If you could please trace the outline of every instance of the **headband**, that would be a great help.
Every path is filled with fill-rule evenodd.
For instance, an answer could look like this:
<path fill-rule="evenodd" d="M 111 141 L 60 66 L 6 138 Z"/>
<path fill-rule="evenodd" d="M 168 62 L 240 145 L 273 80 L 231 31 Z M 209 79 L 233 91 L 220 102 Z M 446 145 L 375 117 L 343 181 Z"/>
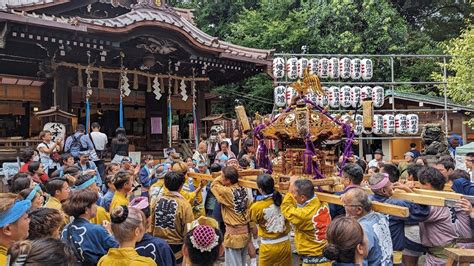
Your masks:
<path fill-rule="evenodd" d="M 30 209 L 31 205 L 31 201 L 29 200 L 23 200 L 19 201 L 16 201 L 12 207 L 4 212 L 0 213 L 0 228 L 2 228 L 9 224 L 11 224 L 17 221 Z"/>
<path fill-rule="evenodd" d="M 97 178 L 95 175 L 94 177 L 79 185 L 74 186 L 74 190 L 81 190 L 85 189 L 90 186 L 96 182 Z"/>
<path fill-rule="evenodd" d="M 37 193 L 41 190 L 41 189 L 39 184 L 36 184 L 32 191 L 29 193 L 25 200 L 32 201 Z"/>
<path fill-rule="evenodd" d="M 370 185 L 370 188 L 374 190 L 375 188 L 375 190 L 384 188 L 385 186 L 389 181 L 388 174 L 383 173 L 384 177 L 380 182 L 376 184 Z"/>
<path fill-rule="evenodd" d="M 129 204 L 128 207 L 133 207 L 141 210 L 145 209 L 149 207 L 149 202 L 147 197 L 136 197 L 138 198 L 134 198 Z"/>
<path fill-rule="evenodd" d="M 237 159 L 233 158 L 232 158 L 227 161 L 227 165 L 233 163 L 237 163 L 238 164 L 239 163 Z"/>

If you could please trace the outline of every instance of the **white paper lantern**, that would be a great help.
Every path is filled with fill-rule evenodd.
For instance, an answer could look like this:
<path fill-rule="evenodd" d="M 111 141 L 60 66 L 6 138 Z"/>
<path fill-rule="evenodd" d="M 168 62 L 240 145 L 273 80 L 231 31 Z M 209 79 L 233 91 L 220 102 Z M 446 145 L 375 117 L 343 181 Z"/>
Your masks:
<path fill-rule="evenodd" d="M 291 105 L 291 102 L 293 98 L 297 96 L 297 91 L 293 88 L 291 87 L 287 87 L 286 90 L 285 94 L 286 100 L 287 105 Z"/>
<path fill-rule="evenodd" d="M 351 104 L 353 108 L 359 107 L 360 108 L 362 104 L 361 101 L 361 88 L 357 86 L 355 86 L 351 88 Z"/>
<path fill-rule="evenodd" d="M 385 134 L 393 134 L 395 131 L 395 120 L 394 115 L 390 114 L 386 114 L 384 115 L 383 116 L 383 130 Z"/>
<path fill-rule="evenodd" d="M 340 118 L 340 122 L 345 124 L 348 123 L 351 117 L 350 115 L 346 114 L 342 115 Z"/>
<path fill-rule="evenodd" d="M 384 102 L 384 90 L 382 87 L 378 86 L 377 86 L 372 89 L 372 99 L 374 104 L 375 105 L 373 106 L 378 108 L 383 106 Z"/>
<path fill-rule="evenodd" d="M 355 117 L 355 119 L 353 115 L 354 123 L 354 125 L 353 130 L 356 135 L 360 135 L 362 134 L 364 130 L 363 123 L 363 116 L 359 114 L 358 113 Z"/>
<path fill-rule="evenodd" d="M 345 58 L 340 59 L 339 64 L 339 74 L 340 78 L 345 79 L 346 79 L 350 78 L 351 70 L 350 72 L 351 61 L 349 58 L 345 57 Z"/>
<path fill-rule="evenodd" d="M 338 108 L 340 104 L 340 91 L 339 87 L 333 86 L 329 88 L 327 94 L 328 98 L 329 106 L 333 108 Z"/>
<path fill-rule="evenodd" d="M 330 59 L 329 58 L 329 63 L 328 67 L 329 75 L 330 78 L 334 79 L 339 77 L 339 59 L 334 57 Z"/>
<path fill-rule="evenodd" d="M 407 134 L 407 116 L 404 114 L 399 114 L 395 115 L 395 127 L 396 133 L 401 134 Z"/>
<path fill-rule="evenodd" d="M 361 88 L 361 92 L 360 93 L 361 97 L 361 101 L 363 101 L 369 98 L 372 99 L 372 88 L 368 86 L 365 86 Z"/>
<path fill-rule="evenodd" d="M 417 114 L 411 114 L 407 115 L 407 133 L 410 134 L 417 134 L 419 129 L 419 118 Z"/>
<path fill-rule="evenodd" d="M 273 59 L 273 76 L 276 78 L 283 78 L 285 74 L 285 63 L 283 58 L 279 57 Z"/>
<path fill-rule="evenodd" d="M 361 78 L 361 60 L 357 58 L 353 59 L 352 58 L 350 65 L 350 75 L 352 79 L 357 80 Z"/>
<path fill-rule="evenodd" d="M 305 98 L 313 103 L 313 104 L 318 105 L 319 105 L 318 100 L 317 94 L 313 92 L 308 92 L 310 93 L 306 94 Z"/>
<path fill-rule="evenodd" d="M 286 87 L 284 86 L 279 86 L 274 88 L 274 104 L 278 107 L 284 107 L 286 104 L 287 103 L 286 98 Z"/>
<path fill-rule="evenodd" d="M 373 133 L 378 135 L 383 134 L 384 130 L 383 129 L 383 116 L 379 114 L 375 114 L 373 117 L 373 121 L 372 132 Z"/>
<path fill-rule="evenodd" d="M 372 60 L 370 59 L 364 59 L 362 60 L 361 61 L 361 73 L 362 79 L 366 80 L 370 80 L 372 78 L 373 74 L 373 69 Z"/>
<path fill-rule="evenodd" d="M 347 86 L 343 86 L 340 90 L 340 106 L 346 108 L 350 107 L 351 105 L 351 87 Z"/>
<path fill-rule="evenodd" d="M 323 92 L 324 90 L 324 95 L 319 95 L 319 93 L 317 97 L 318 99 L 318 105 L 322 107 L 327 106 L 329 104 L 329 100 L 328 96 L 329 92 L 329 88 L 327 87 L 322 87 Z"/>
<path fill-rule="evenodd" d="M 286 62 L 286 69 L 287 77 L 290 79 L 295 79 L 298 77 L 297 64 L 297 58 L 289 58 Z"/>
<path fill-rule="evenodd" d="M 322 58 L 319 62 L 319 77 L 322 78 L 328 78 L 329 74 L 329 60 L 326 58 Z"/>
<path fill-rule="evenodd" d="M 300 58 L 299 60 L 298 58 L 297 67 L 298 77 L 301 78 L 305 77 L 304 76 L 304 72 L 308 65 L 308 60 L 305 58 Z"/>
<path fill-rule="evenodd" d="M 318 68 L 319 70 L 319 59 L 315 58 L 311 58 L 308 63 L 309 73 L 311 75 L 318 75 L 319 73 Z"/>

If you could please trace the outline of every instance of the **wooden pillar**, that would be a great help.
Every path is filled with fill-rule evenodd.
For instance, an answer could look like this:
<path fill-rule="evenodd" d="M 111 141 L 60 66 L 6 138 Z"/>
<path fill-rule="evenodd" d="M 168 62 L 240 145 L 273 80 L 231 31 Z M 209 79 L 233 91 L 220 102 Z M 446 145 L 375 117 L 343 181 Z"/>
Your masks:
<path fill-rule="evenodd" d="M 70 70 L 63 67 L 58 67 L 56 71 L 56 76 L 54 81 L 55 83 L 55 92 L 53 96 L 54 102 L 59 108 L 61 110 L 68 112 L 70 112 L 71 108 L 71 100 L 72 80 L 75 76 L 75 73 Z M 70 123 L 69 119 L 64 118 L 59 116 L 56 120 L 64 124 L 68 127 Z M 74 130 L 71 128 L 67 128 L 72 132 Z"/>
<path fill-rule="evenodd" d="M 465 123 L 465 116 L 462 112 L 461 114 L 461 134 L 464 145 L 467 144 L 467 127 Z"/>
<path fill-rule="evenodd" d="M 146 119 L 145 123 L 146 133 L 146 142 L 147 150 L 151 150 L 162 151 L 165 146 L 167 146 L 167 98 L 167 92 L 163 94 L 160 100 L 158 102 L 155 98 L 155 94 L 151 92 L 145 92 L 145 105 Z M 162 134 L 151 134 L 151 121 L 152 117 L 161 117 L 162 123 Z"/>
<path fill-rule="evenodd" d="M 205 91 L 207 91 L 208 85 L 208 83 L 198 82 L 200 83 L 196 83 L 196 91 L 197 95 L 196 104 L 196 110 L 197 128 L 197 132 L 199 132 L 199 134 L 206 133 L 202 123 L 201 119 L 207 116 L 208 112 L 207 113 L 208 105 L 207 107 L 208 102 L 205 99 Z"/>

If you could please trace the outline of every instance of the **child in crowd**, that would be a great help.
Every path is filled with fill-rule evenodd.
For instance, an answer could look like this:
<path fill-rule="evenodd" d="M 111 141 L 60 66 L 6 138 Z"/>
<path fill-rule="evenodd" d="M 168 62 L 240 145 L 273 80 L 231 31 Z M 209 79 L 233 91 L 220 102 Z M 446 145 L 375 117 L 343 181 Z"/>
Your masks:
<path fill-rule="evenodd" d="M 114 175 L 107 175 L 105 178 L 105 185 L 107 189 L 107 191 L 103 197 L 101 199 L 100 206 L 102 206 L 108 213 L 110 210 L 110 205 L 112 201 L 113 197 L 115 193 L 115 186 L 114 186 L 112 181 L 114 177 Z"/>
<path fill-rule="evenodd" d="M 119 206 L 125 205 L 126 207 L 129 203 L 128 197 L 128 193 L 132 190 L 133 178 L 129 171 L 120 170 L 117 174 L 116 173 L 112 181 L 114 186 L 116 190 L 112 199 L 110 206 L 110 211 L 114 209 Z"/>
<path fill-rule="evenodd" d="M 161 197 L 157 200 L 156 204 L 151 206 L 152 214 L 152 222 L 151 226 L 152 234 L 165 240 L 169 244 L 175 255 L 177 264 L 181 265 L 183 256 L 181 250 L 186 230 L 186 224 L 193 221 L 193 214 L 192 209 L 189 203 L 180 192 L 185 181 L 185 177 L 182 173 L 176 172 L 170 172 L 165 175 L 164 185 L 168 191 Z"/>
<path fill-rule="evenodd" d="M 26 265 L 75 265 L 75 257 L 72 249 L 68 245 L 64 245 L 60 240 L 53 238 L 43 238 L 31 241 L 27 240 L 15 243 L 9 250 L 8 253 L 10 260 L 9 266 Z"/>
<path fill-rule="evenodd" d="M 28 167 L 28 172 L 32 179 L 35 183 L 41 184 L 45 183 L 48 179 L 45 180 L 41 178 L 44 177 L 44 176 L 46 172 L 42 163 L 38 161 L 34 161 L 30 163 Z"/>
<path fill-rule="evenodd" d="M 20 191 L 19 195 L 22 199 L 26 199 L 29 197 L 34 197 L 31 199 L 32 203 L 30 210 L 31 211 L 42 207 L 44 202 L 43 192 L 42 192 L 40 187 L 37 183 L 36 186 L 32 188 L 28 188 L 21 191 Z"/>
<path fill-rule="evenodd" d="M 31 206 L 31 202 L 29 199 L 18 201 L 18 195 L 11 193 L 0 193 L 0 265 L 6 265 L 7 259 L 7 250 L 11 247 L 14 242 L 24 240 L 28 237 L 29 225 L 28 211 Z"/>
<path fill-rule="evenodd" d="M 95 176 L 86 175 L 82 175 L 80 176 L 79 176 L 74 187 L 75 190 L 79 190 L 86 189 L 95 192 L 99 197 L 97 203 L 96 216 L 90 220 L 90 222 L 95 224 L 102 225 L 104 221 L 110 222 L 110 215 L 105 209 L 105 208 L 99 205 L 101 201 L 99 191 L 100 190 L 96 182 L 97 177 Z"/>
<path fill-rule="evenodd" d="M 169 245 L 162 238 L 155 237 L 148 233 L 145 233 L 142 239 L 136 244 L 135 248 L 139 255 L 152 258 L 158 265 L 163 265 L 176 266 L 176 260 L 173 252 Z M 145 216 L 146 220 L 146 224 L 145 228 L 149 228 L 151 224 L 151 216 L 149 203 L 148 198 L 144 197 L 138 197 L 130 202 L 129 207 L 133 207 L 142 211 Z"/>
<path fill-rule="evenodd" d="M 10 190 L 8 190 L 12 193 L 18 193 L 23 190 L 26 189 L 31 188 L 35 183 L 32 182 L 31 178 L 28 174 L 24 173 L 18 173 L 11 178 Z"/>
<path fill-rule="evenodd" d="M 183 254 L 185 257 L 186 265 L 190 265 L 213 266 L 217 259 L 224 254 L 224 249 L 222 245 L 223 237 L 218 227 L 218 223 L 213 218 L 201 217 L 188 225 L 188 232 L 185 237 L 183 249 Z"/>
<path fill-rule="evenodd" d="M 327 230 L 327 238 L 328 244 L 324 250 L 324 256 L 334 261 L 333 266 L 363 265 L 364 259 L 368 253 L 368 244 L 367 239 L 364 235 L 363 227 L 353 218 L 341 216 L 332 221 Z"/>
<path fill-rule="evenodd" d="M 28 240 L 34 240 L 44 238 L 51 238 L 60 239 L 60 232 L 64 225 L 63 215 L 58 210 L 50 208 L 40 208 L 29 212 L 30 223 L 29 228 L 29 233 Z"/>
<path fill-rule="evenodd" d="M 246 188 L 242 187 L 238 184 L 238 179 L 239 175 L 237 170 L 233 167 L 225 167 L 222 171 L 224 174 L 216 178 L 211 185 L 211 190 L 217 200 L 221 205 L 221 209 L 224 222 L 225 222 L 226 230 L 224 237 L 224 241 L 226 265 L 245 265 L 247 254 L 251 256 L 254 255 L 248 252 L 248 247 L 253 248 L 252 242 L 250 241 L 249 234 L 249 221 L 247 212 L 249 205 L 248 194 Z"/>
<path fill-rule="evenodd" d="M 330 261 L 323 256 L 323 250 L 327 243 L 326 238 L 326 230 L 331 221 L 329 210 L 327 203 L 321 201 L 315 196 L 313 183 L 307 179 L 300 179 L 292 178 L 290 181 L 289 193 L 286 194 L 281 205 L 281 209 L 284 216 L 290 223 L 294 225 L 295 233 L 295 244 L 297 252 L 302 258 L 304 266 L 314 265 L 327 266 L 331 265 Z"/>
<path fill-rule="evenodd" d="M 45 172 L 49 175 L 56 170 L 59 165 L 53 158 L 53 154 L 56 154 L 62 150 L 62 138 L 58 137 L 56 139 L 53 143 L 52 139 L 53 137 L 50 131 L 46 130 L 42 130 L 39 135 L 39 139 L 43 141 L 37 145 L 37 149 L 39 153 L 39 160 L 44 166 Z"/>
<path fill-rule="evenodd" d="M 75 254 L 78 262 L 84 265 L 96 264 L 103 255 L 105 255 L 110 248 L 119 246 L 118 244 L 106 229 L 104 226 L 90 223 L 89 220 L 96 217 L 96 211 L 97 207 L 96 203 L 98 199 L 98 194 L 90 190 L 75 190 L 67 200 L 63 203 L 63 208 L 66 213 L 75 219 L 65 227 L 61 235 L 61 239 L 73 248 Z"/>
<path fill-rule="evenodd" d="M 24 149 L 20 156 L 20 157 L 24 164 L 20 167 L 19 172 L 20 173 L 27 173 L 29 172 L 28 168 L 30 163 L 35 161 L 38 162 L 39 160 L 39 155 L 38 151 L 31 148 L 28 148 Z M 43 173 L 40 177 L 39 179 L 43 182 L 45 182 L 48 178 L 48 177 L 47 173 Z"/>
<path fill-rule="evenodd" d="M 256 223 L 258 227 L 258 235 L 261 239 L 261 243 L 259 251 L 259 265 L 292 265 L 292 255 L 289 234 L 291 228 L 288 222 L 284 217 L 281 212 L 280 206 L 282 202 L 282 195 L 277 191 L 275 191 L 273 177 L 267 174 L 262 174 L 257 177 L 257 187 L 262 196 L 258 196 L 256 202 L 252 204 L 249 210 L 249 215 L 250 221 Z"/>
<path fill-rule="evenodd" d="M 66 225 L 69 221 L 69 216 L 63 213 L 62 206 L 62 202 L 69 198 L 70 192 L 70 188 L 68 182 L 66 178 L 55 178 L 48 181 L 45 186 L 46 188 L 46 192 L 50 195 L 47 201 L 43 207 L 57 209 L 63 214 L 64 218 L 64 222 Z"/>
<path fill-rule="evenodd" d="M 108 164 L 105 170 L 105 176 L 114 175 L 119 172 L 121 168 L 120 165 L 121 164 L 111 162 L 111 163 Z"/>
<path fill-rule="evenodd" d="M 126 206 L 118 206 L 112 210 L 111 217 L 112 225 L 111 225 L 113 234 L 119 243 L 119 247 L 115 248 L 110 248 L 107 254 L 100 259 L 98 263 L 99 266 L 118 265 L 144 266 L 157 265 L 154 260 L 148 257 L 140 256 L 135 249 L 135 244 L 142 239 L 146 230 L 146 219 L 142 211 L 133 207 L 129 208 Z"/>
<path fill-rule="evenodd" d="M 158 180 L 155 176 L 156 170 L 155 172 L 154 165 L 155 165 L 153 156 L 152 155 L 149 155 L 145 156 L 145 164 L 143 168 L 142 167 L 139 173 L 139 177 L 141 185 L 141 196 L 147 197 L 149 196 L 149 192 L 148 192 L 152 184 L 153 184 Z"/>
<path fill-rule="evenodd" d="M 51 176 L 56 176 L 62 177 L 64 174 L 64 170 L 69 167 L 75 166 L 75 164 L 74 157 L 69 153 L 63 153 L 65 154 L 61 154 L 61 164 L 55 172 Z"/>

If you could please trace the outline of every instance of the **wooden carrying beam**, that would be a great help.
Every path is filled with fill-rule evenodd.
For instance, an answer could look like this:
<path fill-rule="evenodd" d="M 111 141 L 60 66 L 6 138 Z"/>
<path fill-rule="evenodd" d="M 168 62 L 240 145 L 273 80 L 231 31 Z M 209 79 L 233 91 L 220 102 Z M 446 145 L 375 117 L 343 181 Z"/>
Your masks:
<path fill-rule="evenodd" d="M 409 212 L 408 208 L 400 206 L 382 203 L 373 201 L 372 204 L 372 210 L 381 213 L 399 217 L 407 217 L 409 216 Z M 315 192 L 315 193 L 321 201 L 322 201 L 338 205 L 343 205 L 340 196 L 327 193 L 319 192 Z"/>
<path fill-rule="evenodd" d="M 411 202 L 419 204 L 435 206 L 445 206 L 445 202 L 443 198 L 413 193 L 409 193 L 399 190 L 395 190 L 391 198 L 394 199 L 402 200 Z M 369 188 L 364 187 L 366 188 L 362 188 L 369 194 L 373 194 L 372 190 Z"/>
<path fill-rule="evenodd" d="M 378 212 L 385 214 L 401 217 L 409 217 L 409 212 L 408 208 L 395 205 L 388 204 L 377 202 L 372 202 L 372 210 Z M 315 192 L 319 199 L 322 201 L 338 205 L 343 205 L 340 196 L 327 193 L 319 192 Z M 214 179 L 211 175 L 195 173 L 188 173 L 188 176 L 194 178 L 198 179 L 203 180 L 213 181 Z M 239 180 L 239 185 L 250 188 L 254 189 L 258 189 L 256 182 L 249 180 L 241 179 L 243 180 Z M 287 191 L 280 191 L 278 184 L 274 187 L 281 192 L 284 193 Z M 315 181 L 324 181 L 322 180 L 312 180 Z M 325 182 L 320 182 L 321 184 Z"/>

